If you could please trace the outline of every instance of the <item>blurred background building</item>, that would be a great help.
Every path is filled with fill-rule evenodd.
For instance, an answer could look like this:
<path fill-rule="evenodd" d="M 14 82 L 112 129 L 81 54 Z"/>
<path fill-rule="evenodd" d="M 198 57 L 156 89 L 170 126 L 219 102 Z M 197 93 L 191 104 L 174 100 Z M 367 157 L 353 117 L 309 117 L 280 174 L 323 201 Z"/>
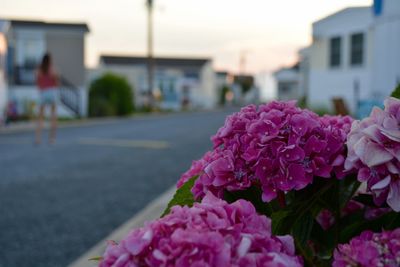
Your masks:
<path fill-rule="evenodd" d="M 299 63 L 296 63 L 294 66 L 280 69 L 273 73 L 276 80 L 277 85 L 277 98 L 280 100 L 284 100 L 299 99 L 302 97 L 303 93 L 300 88 L 300 80 L 299 67 Z"/>
<path fill-rule="evenodd" d="M 51 53 L 57 73 L 60 75 L 60 102 L 58 106 L 58 112 L 59 116 L 86 116 L 87 91 L 84 86 L 86 81 L 84 59 L 85 36 L 89 31 L 88 26 L 84 23 L 49 22 L 28 20 L 2 20 L 2 33 L 5 39 L 6 47 L 5 59 L 3 65 L 8 97 L 8 105 L 18 114 L 24 114 L 24 116 L 29 116 L 33 115 L 36 103 L 38 102 L 39 96 L 36 85 L 36 70 L 44 54 L 47 52 Z"/>
<path fill-rule="evenodd" d="M 208 58 L 172 57 L 154 57 L 155 73 L 154 78 L 155 96 L 158 101 L 161 108 L 168 109 L 179 110 L 186 107 L 207 108 L 214 108 L 217 102 L 216 85 L 216 79 L 214 71 L 212 67 L 212 60 Z M 108 72 L 117 74 L 126 77 L 133 90 L 135 102 L 136 106 L 143 106 L 147 92 L 147 57 L 141 56 L 127 56 L 101 55 L 99 67 L 89 70 L 89 80 L 93 80 Z"/>
<path fill-rule="evenodd" d="M 341 99 L 354 115 L 358 115 L 363 107 L 378 104 L 389 94 L 400 80 L 400 0 L 375 0 L 371 6 L 349 7 L 319 19 L 311 25 L 310 45 L 298 50 L 298 61 L 274 72 L 276 97 L 281 100 L 299 99 L 310 107 L 323 107 L 334 110 L 332 99 Z M 147 56 L 128 56 L 136 54 L 117 50 L 107 54 L 100 53 L 98 64 L 88 67 L 85 62 L 85 55 L 91 52 L 86 43 L 89 28 L 85 22 L 73 23 L 62 21 L 21 20 L 3 19 L 0 23 L 0 114 L 17 114 L 23 118 L 30 118 L 35 112 L 38 94 L 34 84 L 34 73 L 42 55 L 46 52 L 53 54 L 55 66 L 61 75 L 60 102 L 58 113 L 60 117 L 81 117 L 87 115 L 88 105 L 88 93 L 91 83 L 105 73 L 113 72 L 128 80 L 133 91 L 133 101 L 136 107 L 144 106 L 148 80 Z M 215 59 L 217 55 L 200 57 L 190 53 L 186 56 L 172 56 L 160 57 L 155 52 L 154 61 L 153 93 L 159 108 L 177 110 L 184 108 L 212 108 L 226 103 L 240 105 L 259 102 L 262 90 L 253 73 L 244 73 L 246 49 L 237 48 L 239 70 L 216 68 Z M 270 72 L 266 71 L 268 78 Z"/>
<path fill-rule="evenodd" d="M 98 67 L 87 68 L 84 61 L 85 55 L 85 38 L 89 32 L 89 26 L 85 23 L 55 22 L 46 21 L 2 19 L 0 23 L 0 103 L 1 122 L 8 116 L 8 120 L 26 120 L 34 117 L 38 107 L 39 95 L 36 85 L 35 75 L 43 55 L 48 52 L 52 55 L 56 71 L 60 76 L 59 104 L 57 105 L 59 117 L 84 117 L 88 115 L 89 95 L 89 89 L 92 82 L 107 73 L 112 73 L 120 76 L 128 81 L 132 90 L 132 100 L 137 108 L 144 107 L 148 90 L 148 58 L 144 56 L 121 56 L 110 54 L 100 55 Z M 153 92 L 158 108 L 170 110 L 178 110 L 190 108 L 199 109 L 210 109 L 225 103 L 225 98 L 232 104 L 242 104 L 258 101 L 259 93 L 255 86 L 255 81 L 252 75 L 239 75 L 226 72 L 223 76 L 213 68 L 213 59 L 206 57 L 156 57 L 154 59 L 154 88 Z"/>
<path fill-rule="evenodd" d="M 323 106 L 333 108 L 332 99 L 342 98 L 352 114 L 357 114 L 361 106 L 367 103 L 371 105 L 382 103 L 383 98 L 388 96 L 400 81 L 400 0 L 376 0 L 371 7 L 353 7 L 344 9 L 317 21 L 312 26 L 312 43 L 309 47 L 299 51 L 299 64 L 292 68 L 283 68 L 275 72 L 278 95 L 278 99 L 305 98 L 309 106 L 314 107 Z"/>

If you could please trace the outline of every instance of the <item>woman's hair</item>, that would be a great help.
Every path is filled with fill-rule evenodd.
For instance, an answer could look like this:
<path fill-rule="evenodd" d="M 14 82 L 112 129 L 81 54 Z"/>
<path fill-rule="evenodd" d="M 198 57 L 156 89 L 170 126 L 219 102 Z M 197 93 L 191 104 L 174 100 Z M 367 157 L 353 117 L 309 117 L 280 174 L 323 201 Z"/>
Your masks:
<path fill-rule="evenodd" d="M 51 55 L 48 53 L 46 53 L 43 57 L 40 65 L 40 69 L 43 74 L 48 74 L 51 64 Z"/>

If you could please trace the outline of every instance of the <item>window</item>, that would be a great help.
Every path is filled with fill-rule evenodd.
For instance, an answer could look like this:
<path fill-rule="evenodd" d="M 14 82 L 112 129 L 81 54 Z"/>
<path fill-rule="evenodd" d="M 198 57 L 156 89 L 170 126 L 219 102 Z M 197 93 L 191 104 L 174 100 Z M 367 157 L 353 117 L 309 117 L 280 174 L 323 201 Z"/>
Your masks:
<path fill-rule="evenodd" d="M 339 67 L 341 64 L 341 37 L 335 37 L 330 39 L 330 67 Z"/>
<path fill-rule="evenodd" d="M 351 42 L 350 46 L 351 46 L 350 50 L 351 52 L 350 57 L 351 55 L 350 62 L 351 66 L 356 66 L 361 65 L 363 64 L 364 48 L 364 34 L 362 33 L 359 33 L 351 35 Z"/>
<path fill-rule="evenodd" d="M 22 32 L 17 32 L 15 46 L 15 54 L 16 64 L 13 66 L 14 70 L 14 80 L 15 84 L 22 85 L 31 85 L 35 84 L 35 69 L 40 63 L 42 57 L 45 52 L 45 42 L 44 35 L 36 32 L 32 32 L 20 31 Z"/>

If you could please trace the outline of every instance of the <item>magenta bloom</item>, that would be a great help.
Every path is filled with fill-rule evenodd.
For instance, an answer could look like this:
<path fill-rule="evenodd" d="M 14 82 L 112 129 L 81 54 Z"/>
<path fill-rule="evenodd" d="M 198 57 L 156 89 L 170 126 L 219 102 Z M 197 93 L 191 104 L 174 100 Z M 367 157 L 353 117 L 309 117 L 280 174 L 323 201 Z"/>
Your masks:
<path fill-rule="evenodd" d="M 388 98 L 385 102 L 385 109 L 383 110 L 376 108 L 372 111 L 369 117 L 359 122 L 354 122 L 347 141 L 348 149 L 348 156 L 344 165 L 348 169 L 354 168 L 358 169 L 358 180 L 362 182 L 366 182 L 368 186 L 368 190 L 372 192 L 374 196 L 374 200 L 377 205 L 381 205 L 385 202 L 394 210 L 400 212 L 400 112 L 400 100 L 393 98 Z"/>
<path fill-rule="evenodd" d="M 258 215 L 250 202 L 239 200 L 231 204 L 219 199 L 208 193 L 201 203 L 194 204 L 193 208 L 174 206 L 170 214 L 160 219 L 148 223 L 142 228 L 134 230 L 118 244 L 114 242 L 109 242 L 103 258 L 99 264 L 100 267 L 137 267 L 141 266 L 182 267 L 193 267 L 213 266 L 217 267 L 284 266 L 302 266 L 302 259 L 295 255 L 294 243 L 291 236 L 272 236 L 271 231 L 271 222 L 267 217 Z"/>
<path fill-rule="evenodd" d="M 325 209 L 324 209 L 317 215 L 316 220 L 319 223 L 323 230 L 328 230 L 335 222 L 335 218 L 333 214 L 329 210 Z"/>
<path fill-rule="evenodd" d="M 354 238 L 347 244 L 341 244 L 334 252 L 334 256 L 333 267 L 375 267 L 379 266 L 392 267 L 396 267 L 400 266 L 400 228 L 392 231 L 384 231 L 381 233 L 374 233 L 370 231 L 365 231 L 359 236 Z"/>
<path fill-rule="evenodd" d="M 332 226 L 335 224 L 335 217 L 333 213 L 329 210 L 325 209 L 322 209 L 318 215 L 317 214 L 316 221 L 319 223 L 323 230 L 327 230 Z M 350 200 L 342 210 L 341 209 L 340 216 L 342 217 L 346 216 L 364 208 L 364 205 L 360 203 L 353 200 Z"/>
<path fill-rule="evenodd" d="M 346 150 L 344 145 L 353 120 L 349 117 L 331 116 L 319 117 L 311 111 L 298 108 L 294 101 L 284 102 L 274 101 L 258 107 L 251 105 L 228 117 L 225 123 L 212 138 L 214 146 L 213 151 L 206 154 L 201 160 L 194 162 L 190 170 L 183 175 L 178 183 L 178 188 L 194 174 L 199 175 L 192 190 L 195 197 L 200 200 L 209 190 L 221 198 L 224 190 L 232 191 L 245 189 L 253 185 L 260 186 L 263 192 L 262 199 L 267 202 L 276 198 L 279 193 L 283 194 L 291 190 L 298 190 L 302 189 L 312 182 L 314 176 L 329 178 L 334 175 L 339 179 L 344 177 L 347 173 L 344 168 Z"/>

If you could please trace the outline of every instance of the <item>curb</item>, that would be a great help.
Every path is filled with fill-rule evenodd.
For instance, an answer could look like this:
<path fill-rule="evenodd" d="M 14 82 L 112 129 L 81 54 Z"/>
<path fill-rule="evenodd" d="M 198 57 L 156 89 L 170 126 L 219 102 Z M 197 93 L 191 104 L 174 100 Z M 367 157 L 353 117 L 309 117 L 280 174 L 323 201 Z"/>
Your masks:
<path fill-rule="evenodd" d="M 117 122 L 124 118 L 112 117 L 97 119 L 85 119 L 73 121 L 58 122 L 58 128 L 62 129 L 63 128 L 75 127 L 84 126 L 88 126 L 106 124 Z M 25 123 L 19 123 L 14 125 L 8 126 L 4 126 L 0 127 L 0 134 L 11 134 L 18 133 L 31 132 L 35 130 L 36 125 L 36 121 L 30 121 Z M 43 126 L 43 130 L 48 130 L 50 126 L 49 121 L 45 120 Z"/>
<path fill-rule="evenodd" d="M 95 257 L 103 255 L 106 247 L 106 240 L 113 240 L 118 241 L 120 240 L 129 233 L 131 229 L 135 228 L 142 227 L 145 221 L 153 220 L 159 217 L 166 207 L 169 201 L 172 197 L 176 190 L 175 185 L 161 195 L 148 204 L 145 208 L 140 211 L 133 217 L 129 220 L 123 224 L 102 240 L 71 263 L 66 267 L 93 267 L 98 266 L 98 261 L 89 261 L 89 259 Z"/>
<path fill-rule="evenodd" d="M 139 113 L 124 117 L 115 117 L 115 116 L 99 118 L 86 118 L 78 120 L 64 121 L 58 122 L 58 128 L 62 129 L 63 128 L 98 125 L 114 123 L 125 120 L 136 119 L 145 119 L 158 117 L 162 116 L 177 115 L 183 115 L 188 113 L 197 114 L 221 111 L 221 109 L 214 109 L 210 110 L 198 110 L 183 112 L 169 112 L 171 113 L 163 112 L 143 113 Z M 17 133 L 30 132 L 34 131 L 37 123 L 33 120 L 27 122 L 19 123 L 9 126 L 4 126 L 0 124 L 0 135 L 12 134 Z M 49 123 L 46 119 L 44 122 L 44 128 L 45 130 L 49 129 Z"/>

